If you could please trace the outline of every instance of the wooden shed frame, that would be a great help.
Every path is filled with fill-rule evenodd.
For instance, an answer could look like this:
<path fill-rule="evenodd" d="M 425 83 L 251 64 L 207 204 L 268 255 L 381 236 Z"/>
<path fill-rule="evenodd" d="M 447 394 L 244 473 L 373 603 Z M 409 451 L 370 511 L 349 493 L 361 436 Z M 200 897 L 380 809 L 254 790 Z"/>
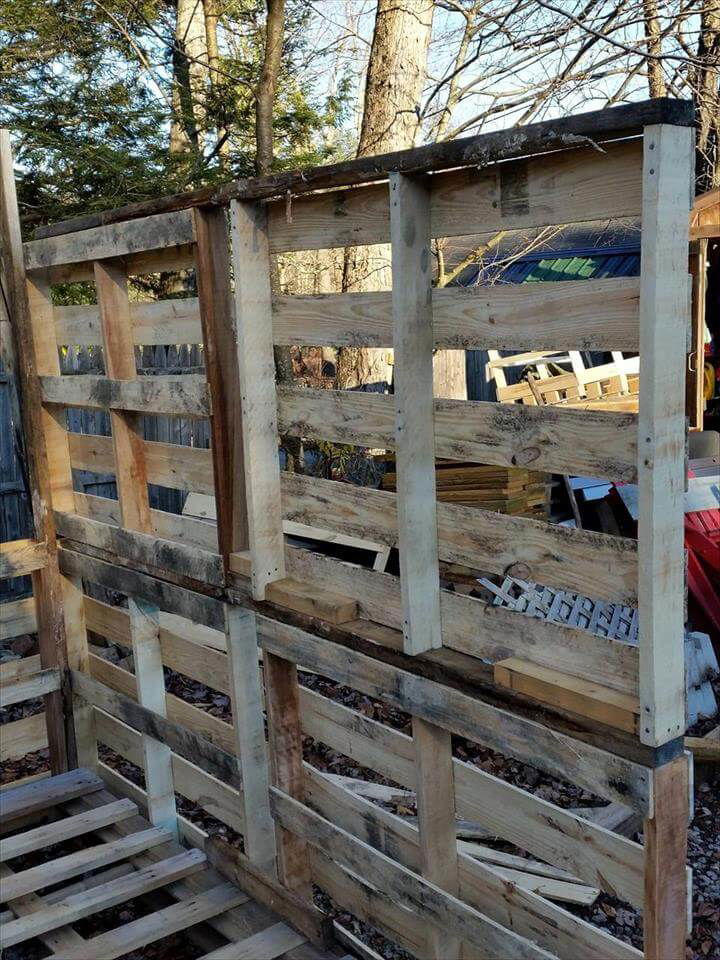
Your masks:
<path fill-rule="evenodd" d="M 14 698 L 44 694 L 52 771 L 87 766 L 146 809 L 151 822 L 203 847 L 208 837 L 176 812 L 176 791 L 241 833 L 252 869 L 310 908 L 311 884 L 418 956 L 681 958 L 689 919 L 686 844 L 690 778 L 684 736 L 684 604 L 685 370 L 690 314 L 687 237 L 694 141 L 690 103 L 657 100 L 394 154 L 226 185 L 88 216 L 44 229 L 31 243 L 20 239 L 9 138 L 2 135 L 2 259 L 21 381 L 36 538 L 2 546 L 2 575 L 33 574 L 41 672 L 8 679 Z M 432 289 L 430 238 L 614 217 L 642 219 L 641 277 L 514 288 Z M 547 409 L 433 398 L 432 357 L 434 348 L 639 351 L 640 414 Z M 435 501 L 434 456 L 635 482 L 639 484 L 638 542 Z M 521 571 L 541 583 L 639 607 L 638 648 L 486 605 L 439 587 L 438 558 L 496 572 Z M 472 820 L 531 854 L 644 910 L 643 953 L 458 849 L 455 816 Z M 269 260 L 281 252 L 391 242 L 393 291 L 272 297 Z M 273 344 L 388 346 L 395 351 L 395 396 L 275 386 Z M 632 809 L 644 818 L 644 846 L 452 757 L 452 736 L 467 738 Z M 280 471 L 277 432 L 396 451 L 397 494 Z M 310 735 L 418 794 L 416 825 L 360 797 L 303 761 L 302 735 Z M 399 547 L 400 577 L 356 566 L 285 543 L 283 518 Z M 315 672 L 412 715 L 412 738 L 298 684 L 298 668 Z M 202 342 L 206 376 L 136 376 L 135 348 L 140 344 Z M 154 414 L 210 417 L 213 443 L 210 451 L 143 440 L 140 417 Z M 127 277 L 183 268 L 196 270 L 197 299 L 130 303 Z M 163 664 L 231 695 L 232 726 L 165 691 Z M 543 699 L 497 684 L 491 664 L 514 657 L 570 678 Z M 218 526 L 150 509 L 148 482 L 214 496 Z M 101 344 L 106 376 L 59 376 L 59 345 Z M 109 409 L 112 438 L 67 433 L 68 405 Z M 116 474 L 117 502 L 74 492 L 73 468 Z M 88 629 L 133 650 L 135 675 L 88 651 Z M 98 305 L 55 306 L 51 287 L 71 281 L 94 283 Z M 145 769 L 142 791 L 98 758 L 98 741 Z M 111 607 L 87 595 L 88 582 L 126 594 L 128 607 Z M 616 725 L 619 714 L 636 716 L 632 733 Z"/>

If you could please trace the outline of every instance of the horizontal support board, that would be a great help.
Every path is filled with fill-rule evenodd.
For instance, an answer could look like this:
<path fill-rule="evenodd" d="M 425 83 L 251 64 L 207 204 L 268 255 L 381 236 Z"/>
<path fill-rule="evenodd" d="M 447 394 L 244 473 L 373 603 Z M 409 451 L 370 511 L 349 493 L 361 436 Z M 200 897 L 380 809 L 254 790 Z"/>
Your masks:
<path fill-rule="evenodd" d="M 189 298 L 129 303 L 129 309 L 133 332 L 133 341 L 137 346 L 180 344 L 198 344 L 203 342 L 198 298 Z M 84 305 L 59 305 L 52 308 L 57 340 L 60 345 L 103 345 L 98 306 L 93 304 Z"/>
<path fill-rule="evenodd" d="M 145 441 L 144 445 L 148 482 L 172 488 L 210 494 L 214 493 L 211 450 L 176 444 Z M 68 439 L 71 463 L 74 468 L 102 473 L 115 473 L 116 468 L 111 437 L 68 433 Z"/>
<path fill-rule="evenodd" d="M 373 848 L 354 837 L 291 797 L 271 787 L 271 806 L 274 816 L 283 827 L 301 837 L 393 899 L 396 903 L 421 913 L 422 917 L 445 931 L 477 945 L 490 955 L 531 960 L 551 960 L 552 955 L 490 919 Z"/>
<path fill-rule="evenodd" d="M 0 543 L 0 579 L 12 578 L 26 575 L 43 568 L 47 562 L 47 548 L 44 541 L 37 541 L 30 539 L 20 539 Z"/>
<path fill-rule="evenodd" d="M 439 502 L 437 506 L 439 559 L 499 574 L 505 573 L 510 566 L 520 564 L 528 568 L 522 578 L 573 591 L 593 598 L 633 605 L 637 596 L 637 546 L 634 540 L 588 531 L 576 530 L 526 518 L 509 516 L 457 504 Z M 394 546 L 397 542 L 396 494 L 336 481 L 283 473 L 281 479 L 284 517 L 312 525 L 323 525 Z"/>
<path fill-rule="evenodd" d="M 0 603 L 0 635 L 7 640 L 28 633 L 36 632 L 37 624 L 35 610 L 35 601 L 33 597 L 8 602 Z"/>
<path fill-rule="evenodd" d="M 511 467 L 518 466 L 551 472 L 602 477 L 613 481 L 635 482 L 637 477 L 637 416 L 633 414 L 575 410 L 447 399 L 435 399 L 435 452 L 438 457 Z M 353 445 L 394 449 L 395 400 L 394 396 L 356 391 L 321 390 L 281 386 L 278 390 L 278 424 L 280 433 L 326 440 Z"/>
<path fill-rule="evenodd" d="M 584 630 L 539 619 L 447 590 L 441 590 L 441 615 L 444 646 L 491 663 L 511 656 L 520 656 L 545 666 L 556 667 L 561 662 L 576 675 L 636 696 L 638 687 L 638 650 L 635 646 L 592 635 Z M 333 558 L 301 549 L 286 547 L 287 570 L 296 578 L 325 585 L 358 600 L 360 618 L 384 624 L 398 631 L 403 623 L 398 577 L 363 569 Z"/>
<path fill-rule="evenodd" d="M 566 282 L 544 282 L 531 284 L 435 288 L 432 293 L 434 347 L 441 349 L 562 350 L 637 350 L 639 345 L 639 278 L 630 277 Z M 279 295 L 273 301 L 273 336 L 276 343 L 295 345 L 392 347 L 391 292 L 374 291 L 353 293 L 309 295 Z"/>
<path fill-rule="evenodd" d="M 157 605 L 159 609 L 220 630 L 224 630 L 224 611 L 222 602 L 206 596 L 138 572 L 126 567 L 119 567 L 107 562 L 61 546 L 58 553 L 61 572 L 68 577 L 80 577 L 113 590 L 121 590 L 129 595 L 139 597 Z"/>
<path fill-rule="evenodd" d="M 462 693 L 452 688 L 421 677 L 309 634 L 297 628 L 260 616 L 257 621 L 261 646 L 269 652 L 355 688 L 373 697 L 506 755 L 536 766 L 556 776 L 578 784 L 602 797 L 629 805 L 646 815 L 651 811 L 650 780 L 648 768 L 595 747 Z"/>
<path fill-rule="evenodd" d="M 0 710 L 26 700 L 40 698 L 60 689 L 60 672 L 52 667 L 26 677 L 21 677 L 0 685 Z"/>
<path fill-rule="evenodd" d="M 129 561 L 160 570 L 168 571 L 188 579 L 215 586 L 222 586 L 224 582 L 222 559 L 219 555 L 196 547 L 168 540 L 159 539 L 155 535 L 142 533 L 69 513 L 54 511 L 57 533 L 62 537 L 100 549 Z"/>
<path fill-rule="evenodd" d="M 172 759 L 173 777 L 176 792 L 188 800 L 201 806 L 207 813 L 241 833 L 244 829 L 242 793 L 218 779 L 195 764 L 173 753 Z M 94 710 L 97 739 L 141 769 L 143 764 L 142 735 L 123 722 L 99 710 Z"/>
<path fill-rule="evenodd" d="M 28 271 L 50 267 L 108 258 L 123 257 L 151 250 L 193 243 L 195 238 L 193 222 L 190 214 L 186 210 L 173 213 L 157 215 L 130 222 L 96 227 L 68 235 L 28 242 L 24 246 L 25 267 Z"/>
<path fill-rule="evenodd" d="M 562 957 L 582 957 L 588 960 L 605 960 L 609 957 L 627 960 L 643 957 L 641 952 L 625 944 L 589 923 L 577 918 L 564 909 L 522 888 L 521 883 L 507 884 L 502 875 L 465 852 L 458 852 L 460 898 L 492 919 L 521 935 L 535 940 L 543 947 Z M 413 871 L 420 871 L 420 849 L 418 829 L 415 825 L 347 789 L 305 764 L 307 802 L 325 818 Z"/>
<path fill-rule="evenodd" d="M 150 519 L 153 531 L 156 536 L 164 540 L 178 541 L 214 553 L 218 551 L 217 534 L 215 526 L 209 523 L 161 510 L 150 509 Z M 116 526 L 120 525 L 120 505 L 118 500 L 86 494 L 82 494 L 76 491 L 74 495 L 74 503 L 77 513 L 81 516 Z"/>
<path fill-rule="evenodd" d="M 181 245 L 147 251 L 129 255 L 123 258 L 128 277 L 195 269 L 195 243 L 187 243 Z M 48 267 L 44 272 L 51 284 L 58 284 L 74 282 L 94 282 L 94 261 L 83 261 Z"/>
<path fill-rule="evenodd" d="M 25 754 L 48 748 L 48 738 L 46 724 L 46 716 L 44 712 L 0 725 L 0 762 L 22 758 Z"/>
<path fill-rule="evenodd" d="M 6 823 L 12 820 L 40 812 L 82 796 L 101 790 L 104 785 L 95 773 L 87 769 L 79 768 L 52 777 L 45 782 L 37 781 L 16 787 L 12 787 L 0 794 L 0 817 Z"/>
<path fill-rule="evenodd" d="M 462 236 L 505 230 L 520 230 L 545 225 L 641 216 L 642 144 L 639 139 L 605 144 L 601 151 L 590 147 L 504 163 L 492 167 L 470 168 L 431 176 L 431 237 Z M 385 243 L 390 241 L 389 196 L 386 183 L 293 199 L 292 216 L 288 218 L 286 200 L 268 203 L 268 221 L 271 253 L 355 245 Z"/>
<path fill-rule="evenodd" d="M 71 671 L 73 693 L 99 709 L 122 721 L 136 730 L 168 746 L 172 751 L 190 762 L 195 762 L 222 781 L 240 789 L 241 785 L 236 758 L 191 731 L 142 706 L 130 698 L 109 689 L 99 682 L 77 671 Z"/>
<path fill-rule="evenodd" d="M 157 414 L 204 418 L 210 416 L 211 406 L 207 383 L 204 376 L 189 374 L 141 376 L 133 380 L 114 380 L 103 376 L 87 375 L 46 376 L 40 378 L 42 401 L 59 405 L 133 411 L 149 414 Z"/>

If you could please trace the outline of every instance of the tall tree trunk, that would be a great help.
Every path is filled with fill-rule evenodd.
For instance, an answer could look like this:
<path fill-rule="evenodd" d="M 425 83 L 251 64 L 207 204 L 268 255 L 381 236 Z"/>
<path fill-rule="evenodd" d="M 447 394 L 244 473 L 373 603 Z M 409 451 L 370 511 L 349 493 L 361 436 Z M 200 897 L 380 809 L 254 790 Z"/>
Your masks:
<path fill-rule="evenodd" d="M 255 96 L 256 100 L 256 173 L 261 176 L 271 172 L 274 151 L 273 136 L 273 111 L 282 54 L 285 8 L 285 0 L 266 0 L 267 8 L 266 31 L 263 65 Z"/>
<path fill-rule="evenodd" d="M 263 61 L 260 77 L 255 91 L 256 111 L 256 152 L 255 167 L 258 177 L 271 173 L 274 155 L 274 135 L 273 112 L 282 57 L 285 17 L 285 0 L 266 0 L 266 29 Z M 277 383 L 293 383 L 293 370 L 291 350 L 290 346 L 275 346 L 274 353 Z M 289 468 L 297 472 L 302 471 L 302 456 L 300 439 L 292 437 L 282 437 L 282 444 L 287 456 Z M 280 286 L 278 259 L 274 254 L 271 258 L 271 288 L 273 296 L 279 294 Z"/>
<path fill-rule="evenodd" d="M 657 0 L 643 0 L 644 24 L 647 53 L 647 71 L 650 98 L 666 97 L 666 85 L 663 70 L 663 64 L 660 58 L 662 54 L 662 42 Z"/>
<path fill-rule="evenodd" d="M 695 76 L 695 93 L 698 124 L 696 163 L 697 186 L 698 192 L 704 192 L 720 185 L 720 0 L 705 0 L 701 15 L 700 34 L 698 46 L 698 65 Z"/>
<path fill-rule="evenodd" d="M 418 113 L 425 77 L 434 6 L 432 0 L 378 0 L 377 10 L 366 81 L 362 122 L 357 156 L 365 156 L 413 146 L 419 128 Z M 388 245 L 377 245 L 373 247 L 355 247 L 346 249 L 343 274 L 343 290 L 352 292 L 390 288 L 390 249 Z M 391 365 L 389 353 L 385 350 L 347 347 L 338 352 L 337 378 L 339 386 L 348 387 L 371 382 L 391 382 Z"/>
<path fill-rule="evenodd" d="M 208 56 L 204 8 L 202 0 L 177 0 L 177 12 L 173 58 L 173 116 L 170 135 L 170 150 L 174 153 L 193 151 L 198 154 L 202 153 L 204 136 L 207 123 L 206 112 L 207 106 Z"/>
<path fill-rule="evenodd" d="M 217 0 L 203 0 L 209 80 L 209 86 L 212 104 L 212 112 L 217 138 L 216 152 L 223 167 L 227 163 L 230 147 L 225 120 L 226 113 L 221 92 L 220 56 L 218 42 L 218 25 L 219 15 L 217 5 Z"/>

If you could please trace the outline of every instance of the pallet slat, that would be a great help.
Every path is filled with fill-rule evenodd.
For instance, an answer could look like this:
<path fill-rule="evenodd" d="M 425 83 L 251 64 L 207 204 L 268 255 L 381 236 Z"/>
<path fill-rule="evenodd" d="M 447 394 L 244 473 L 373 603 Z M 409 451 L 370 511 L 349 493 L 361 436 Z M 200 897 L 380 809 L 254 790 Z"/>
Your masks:
<path fill-rule="evenodd" d="M 41 697 L 60 689 L 60 673 L 55 667 L 44 670 L 40 670 L 36 674 L 16 679 L 9 682 L 3 682 L 0 686 L 0 708 L 5 708 L 22 701 Z"/>
<path fill-rule="evenodd" d="M 161 376 L 142 376 L 132 380 L 120 380 L 102 376 L 83 374 L 40 378 L 42 400 L 47 403 L 90 408 L 134 411 L 144 413 L 163 414 L 187 417 L 209 417 L 211 410 L 210 399 L 204 375 L 184 374 Z"/>
<path fill-rule="evenodd" d="M 454 287 L 436 288 L 432 291 L 433 344 L 436 349 L 488 349 L 522 351 L 543 344 L 544 350 L 637 350 L 639 345 L 639 280 L 635 277 L 576 281 L 571 283 L 541 282 L 519 286 L 509 285 L 463 288 Z M 383 291 L 310 295 L 278 295 L 273 302 L 273 337 L 276 344 L 291 345 L 388 347 L 392 345 L 391 294 Z"/>
<path fill-rule="evenodd" d="M 8 579 L 27 575 L 43 568 L 47 562 L 47 548 L 45 542 L 28 539 L 20 539 L 0 543 L 0 578 Z"/>
<path fill-rule="evenodd" d="M 531 467 L 535 470 L 600 477 L 634 483 L 637 478 L 637 418 L 636 414 L 599 411 L 579 411 L 548 406 L 542 408 L 489 402 L 436 399 L 434 403 L 435 456 L 509 467 Z M 319 390 L 281 386 L 278 390 L 279 433 L 308 437 L 361 446 L 395 449 L 393 396 L 353 391 Z"/>

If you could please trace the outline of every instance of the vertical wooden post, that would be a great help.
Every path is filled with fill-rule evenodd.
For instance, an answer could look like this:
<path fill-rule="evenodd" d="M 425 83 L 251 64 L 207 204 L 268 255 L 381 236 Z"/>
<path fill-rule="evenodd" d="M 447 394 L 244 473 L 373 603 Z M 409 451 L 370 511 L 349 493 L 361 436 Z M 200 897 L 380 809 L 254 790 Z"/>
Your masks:
<path fill-rule="evenodd" d="M 68 664 L 70 669 L 90 674 L 89 654 L 82 579 L 78 577 L 66 577 L 61 575 L 63 599 L 67 636 Z M 98 764 L 98 749 L 96 733 L 94 707 L 80 697 L 73 696 L 73 714 L 78 766 L 94 769 Z"/>
<path fill-rule="evenodd" d="M 277 404 L 273 347 L 269 248 L 265 205 L 232 201 L 231 206 L 231 227 L 237 333 L 237 360 L 239 372 L 250 549 L 252 566 L 252 586 L 254 599 L 264 600 L 266 584 L 285 577 L 284 545 L 280 488 L 277 417 Z"/>
<path fill-rule="evenodd" d="M 302 735 L 299 710 L 299 691 L 296 665 L 271 653 L 264 653 L 264 672 L 271 778 L 273 784 L 285 793 L 304 802 L 303 775 Z M 308 852 L 306 842 L 282 827 L 277 827 L 278 877 L 284 885 L 310 898 L 312 894 Z"/>
<path fill-rule="evenodd" d="M 242 423 L 239 398 L 240 394 L 234 314 L 231 286 L 230 243 L 225 209 L 219 208 L 199 208 L 194 211 L 196 242 L 196 274 L 203 334 L 206 372 L 212 398 L 211 426 L 218 541 L 226 572 L 229 568 L 229 555 L 234 552 L 246 551 L 249 547 L 244 464 Z"/>
<path fill-rule="evenodd" d="M 262 694 L 258 655 L 256 617 L 252 611 L 225 603 L 226 634 L 233 724 L 237 745 L 237 755 L 242 777 L 243 803 L 245 824 L 244 839 L 247 856 L 262 869 L 276 874 L 276 846 L 274 822 L 269 808 L 269 776 L 262 707 Z"/>
<path fill-rule="evenodd" d="M 459 892 L 458 859 L 456 829 L 454 778 L 452 756 L 451 733 L 417 717 L 412 718 L 412 727 L 417 777 L 417 804 L 421 854 L 422 876 L 456 897 Z M 456 960 L 460 957 L 461 941 L 428 924 L 427 956 L 433 960 Z"/>
<path fill-rule="evenodd" d="M 638 451 L 639 516 L 638 527 L 638 562 L 640 741 L 655 747 L 684 734 L 685 725 L 684 634 L 684 574 L 685 398 L 684 370 L 689 324 L 688 225 L 692 179 L 693 131 L 685 127 L 657 125 L 644 128 L 640 319 L 640 381 Z"/>
<path fill-rule="evenodd" d="M 141 414 L 111 410 L 110 415 L 115 461 L 115 472 L 122 527 L 152 533 L 149 504 Z M 125 269 L 121 264 L 110 261 L 94 262 L 94 270 L 101 323 L 106 375 L 112 379 L 130 380 L 136 378 L 136 364 Z"/>
<path fill-rule="evenodd" d="M 129 616 L 138 700 L 141 705 L 161 715 L 166 717 L 166 703 L 164 677 L 159 636 L 159 612 L 157 607 L 142 600 L 129 597 Z M 165 827 L 177 835 L 178 830 L 172 764 L 172 753 L 169 747 L 144 733 L 142 737 L 145 776 L 149 819 L 154 825 Z"/>
<path fill-rule="evenodd" d="M 54 494 L 48 459 L 48 427 L 51 422 L 41 407 L 38 374 L 42 372 L 36 352 L 38 338 L 34 337 L 25 271 L 10 140 L 8 130 L 0 130 L 0 238 L 2 245 L 2 265 L 3 285 L 9 304 L 9 318 L 14 342 L 26 451 L 27 470 L 35 536 L 47 544 L 48 564 L 32 574 L 41 662 L 44 668 L 57 667 L 63 676 L 62 689 L 44 697 L 51 771 L 56 774 L 76 766 L 76 752 L 72 721 L 72 700 L 67 679 L 67 648 L 55 529 L 52 511 Z M 51 303 L 48 296 L 47 328 L 43 331 L 54 351 L 54 364 L 58 362 Z M 72 497 L 72 478 L 68 493 Z"/>
<path fill-rule="evenodd" d="M 393 332 L 395 371 L 397 490 L 398 535 L 403 615 L 404 651 L 413 655 L 441 647 L 438 549 L 436 507 L 433 393 L 433 336 L 430 241 L 430 195 L 428 187 L 423 181 L 393 172 L 390 176 L 390 212 L 391 216 Z"/>
<path fill-rule="evenodd" d="M 688 757 L 682 755 L 653 771 L 653 817 L 644 823 L 645 881 L 643 922 L 644 930 L 644 955 L 647 960 L 684 960 L 687 931 L 687 898 L 686 863 L 688 805 Z"/>

